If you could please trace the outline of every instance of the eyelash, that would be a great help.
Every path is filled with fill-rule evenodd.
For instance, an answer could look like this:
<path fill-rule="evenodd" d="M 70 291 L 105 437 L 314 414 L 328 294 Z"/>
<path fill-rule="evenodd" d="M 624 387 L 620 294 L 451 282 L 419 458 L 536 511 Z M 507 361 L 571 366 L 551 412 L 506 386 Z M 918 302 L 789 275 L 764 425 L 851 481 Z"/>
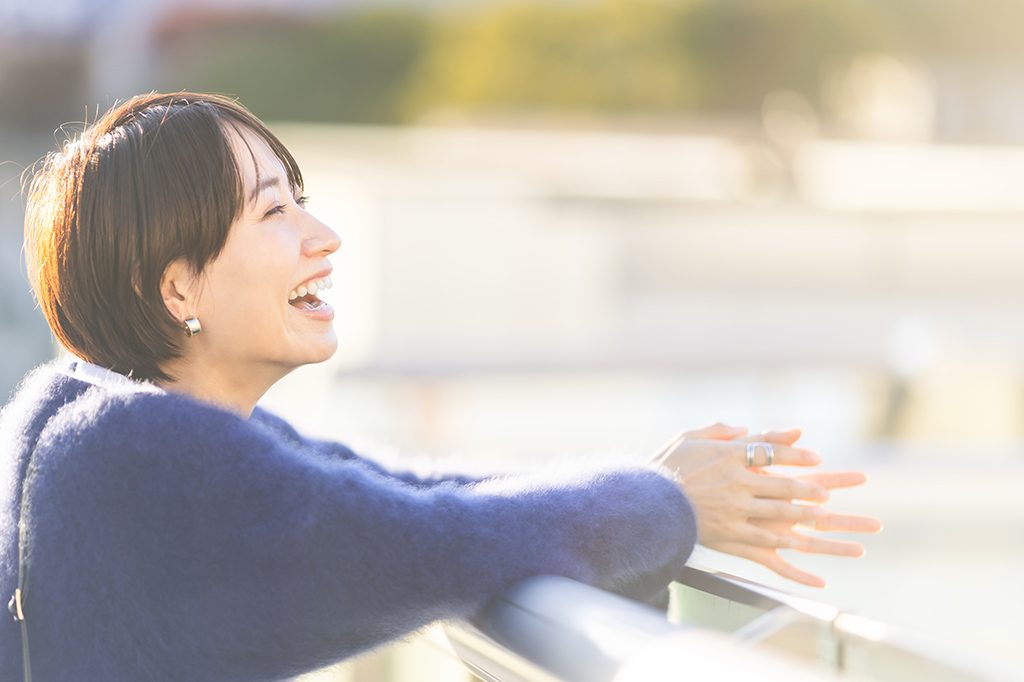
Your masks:
<path fill-rule="evenodd" d="M 285 206 L 280 203 L 268 211 L 264 216 L 265 218 L 278 214 L 283 213 Z M 301 195 L 294 200 L 299 206 L 304 208 L 308 202 L 310 198 L 308 195 Z"/>

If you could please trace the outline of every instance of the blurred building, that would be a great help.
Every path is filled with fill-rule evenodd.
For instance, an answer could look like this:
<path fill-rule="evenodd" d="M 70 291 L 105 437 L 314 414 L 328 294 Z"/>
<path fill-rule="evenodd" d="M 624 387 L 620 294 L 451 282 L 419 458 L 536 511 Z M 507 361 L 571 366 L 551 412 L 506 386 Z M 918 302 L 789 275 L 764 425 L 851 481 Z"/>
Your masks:
<path fill-rule="evenodd" d="M 338 230 L 345 244 L 335 259 L 341 350 L 333 363 L 347 377 L 405 378 L 457 388 L 460 377 L 569 373 L 618 381 L 627 375 L 672 385 L 674 376 L 774 373 L 836 376 L 849 402 L 833 414 L 815 413 L 814 402 L 787 403 L 781 396 L 751 418 L 758 423 L 776 418 L 819 421 L 838 441 L 876 437 L 966 442 L 984 433 L 1005 446 L 1021 435 L 1024 316 L 1012 313 L 1024 306 L 1018 263 L 1024 241 L 1018 225 L 1024 202 L 1016 188 L 1024 181 L 1024 151 L 1010 149 L 913 144 L 810 141 L 795 150 L 791 168 L 763 168 L 766 150 L 725 138 L 655 134 L 471 129 L 278 126 L 310 178 L 311 210 Z M 483 446 L 465 435 L 479 419 L 453 417 L 430 445 L 443 449 Z M 705 414 L 697 403 L 685 407 L 692 414 Z M 431 411 L 418 404 L 409 416 Z M 808 394 L 830 390 L 818 383 Z"/>

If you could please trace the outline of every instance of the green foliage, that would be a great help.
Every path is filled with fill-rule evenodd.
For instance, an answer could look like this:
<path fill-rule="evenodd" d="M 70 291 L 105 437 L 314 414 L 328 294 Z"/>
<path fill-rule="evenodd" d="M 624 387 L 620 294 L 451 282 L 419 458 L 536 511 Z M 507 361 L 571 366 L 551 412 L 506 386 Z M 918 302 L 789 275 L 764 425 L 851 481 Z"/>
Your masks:
<path fill-rule="evenodd" d="M 236 94 L 259 114 L 268 118 L 393 123 L 413 120 L 435 110 L 474 112 L 567 112 L 681 114 L 691 113 L 756 112 L 767 93 L 782 88 L 795 90 L 816 101 L 826 71 L 861 53 L 1024 54 L 1015 29 L 1024 19 L 1024 4 L 1017 0 L 983 0 L 967 4 L 948 0 L 508 0 L 466 12 L 430 13 L 421 9 L 401 8 L 346 11 L 327 22 L 290 22 L 256 17 L 248 22 L 199 26 L 173 32 L 164 40 L 166 69 L 161 87 L 213 90 Z"/>
<path fill-rule="evenodd" d="M 676 110 L 694 106 L 696 67 L 674 30 L 670 7 L 652 0 L 606 0 L 585 4 L 553 4 L 549 2 L 509 3 L 446 27 L 440 40 L 433 41 L 431 56 L 421 71 L 415 99 L 423 106 L 431 104 L 486 109 L 515 109 L 598 110 L 607 112 Z"/>
<path fill-rule="evenodd" d="M 428 34 L 425 17 L 418 13 L 400 10 L 370 10 L 343 14 L 326 23 L 285 23 L 256 18 L 250 21 L 208 25 L 177 35 L 166 48 L 163 88 L 226 92 L 237 96 L 256 113 L 264 118 L 306 120 L 370 122 L 396 122 L 403 119 L 402 103 L 414 65 L 422 58 Z"/>

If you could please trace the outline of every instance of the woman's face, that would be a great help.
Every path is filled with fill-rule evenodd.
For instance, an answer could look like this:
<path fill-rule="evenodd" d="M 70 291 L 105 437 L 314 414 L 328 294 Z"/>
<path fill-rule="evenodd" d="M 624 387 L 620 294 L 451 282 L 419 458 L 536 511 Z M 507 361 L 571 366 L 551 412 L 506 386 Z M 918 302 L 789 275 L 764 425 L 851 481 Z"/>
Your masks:
<path fill-rule="evenodd" d="M 210 361 L 285 372 L 304 364 L 326 361 L 337 350 L 337 340 L 332 324 L 334 310 L 315 296 L 315 291 L 330 285 L 329 278 L 332 268 L 327 258 L 341 246 L 338 235 L 304 209 L 304 200 L 289 187 L 285 167 L 259 136 L 243 130 L 248 147 L 233 130 L 228 135 L 243 178 L 245 204 L 242 213 L 232 225 L 223 251 L 207 265 L 200 280 L 196 311 L 204 331 L 188 342 L 201 342 L 202 350 Z M 253 159 L 259 168 L 259 185 Z"/>

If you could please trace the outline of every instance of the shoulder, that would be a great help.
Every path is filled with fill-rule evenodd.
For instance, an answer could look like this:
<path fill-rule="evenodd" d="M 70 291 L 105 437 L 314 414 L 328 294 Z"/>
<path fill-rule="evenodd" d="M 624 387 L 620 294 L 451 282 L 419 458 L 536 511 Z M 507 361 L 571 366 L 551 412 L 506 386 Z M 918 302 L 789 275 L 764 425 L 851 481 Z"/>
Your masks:
<path fill-rule="evenodd" d="M 157 439 L 199 434 L 210 435 L 225 431 L 234 431 L 243 425 L 244 421 L 226 410 L 176 394 L 140 391 L 136 392 L 119 392 L 96 386 L 89 386 L 54 415 L 51 431 L 70 431 L 81 437 L 107 437 L 119 441 L 143 439 L 147 442 Z"/>
<path fill-rule="evenodd" d="M 63 470 L 62 476 L 112 476 L 121 479 L 130 474 L 161 479 L 196 476 L 208 478 L 253 466 L 265 466 L 272 455 L 279 459 L 294 449 L 292 441 L 263 424 L 245 419 L 225 409 L 175 393 L 153 392 L 119 392 L 89 385 L 76 396 L 51 414 L 39 434 L 36 447 L 42 467 L 47 462 Z"/>

